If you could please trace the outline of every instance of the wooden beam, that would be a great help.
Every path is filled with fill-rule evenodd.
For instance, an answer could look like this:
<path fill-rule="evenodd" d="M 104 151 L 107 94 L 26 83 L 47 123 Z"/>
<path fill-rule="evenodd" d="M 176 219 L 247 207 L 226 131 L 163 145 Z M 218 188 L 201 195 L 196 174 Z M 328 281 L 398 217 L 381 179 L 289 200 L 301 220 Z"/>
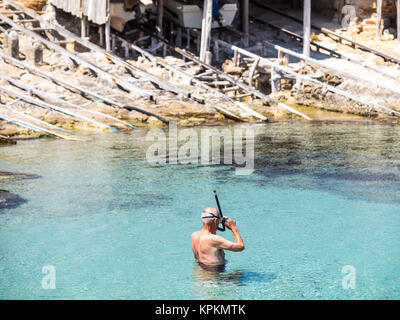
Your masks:
<path fill-rule="evenodd" d="M 345 0 L 339 0 L 338 3 L 338 22 L 341 22 L 342 18 L 342 11 L 345 4 Z"/>
<path fill-rule="evenodd" d="M 110 0 L 108 0 L 106 6 L 107 4 L 107 21 L 105 25 L 105 34 L 106 50 L 107 52 L 111 52 L 111 23 L 110 4 Z"/>
<path fill-rule="evenodd" d="M 399 46 L 400 48 L 400 0 L 397 0 L 397 37 Z"/>
<path fill-rule="evenodd" d="M 382 15 L 382 8 L 383 0 L 377 0 L 377 14 L 376 31 L 376 39 L 377 41 L 381 41 L 381 29 L 382 23 L 381 25 Z"/>
<path fill-rule="evenodd" d="M 204 0 L 203 14 L 202 27 L 201 41 L 200 52 L 200 60 L 205 63 L 207 56 L 207 52 L 209 51 L 211 35 L 212 15 L 213 1 L 211 0 Z"/>
<path fill-rule="evenodd" d="M 303 54 L 308 57 L 310 56 L 310 45 L 311 25 L 311 0 L 304 0 L 304 6 L 303 13 L 304 17 L 303 22 Z"/>
<path fill-rule="evenodd" d="M 161 36 L 162 36 L 163 32 L 163 18 L 164 4 L 164 0 L 157 0 L 157 27 L 156 25 L 158 35 Z"/>
<path fill-rule="evenodd" d="M 249 32 L 249 0 L 241 0 L 241 4 L 240 8 L 241 12 L 241 23 L 242 31 L 245 35 L 244 42 L 244 46 L 247 47 L 248 47 L 249 43 L 249 36 L 248 38 Z"/>

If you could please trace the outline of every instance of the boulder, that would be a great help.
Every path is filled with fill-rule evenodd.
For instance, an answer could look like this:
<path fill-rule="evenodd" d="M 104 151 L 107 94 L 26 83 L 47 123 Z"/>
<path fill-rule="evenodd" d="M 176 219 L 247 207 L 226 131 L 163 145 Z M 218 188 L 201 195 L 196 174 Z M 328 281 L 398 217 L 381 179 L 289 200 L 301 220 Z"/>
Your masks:
<path fill-rule="evenodd" d="M 0 190 L 0 210 L 5 209 L 9 209 L 14 208 L 25 202 L 27 201 L 15 194 L 8 192 L 10 191 L 4 190 Z M 0 211 L 1 214 L 3 212 L 1 211 Z"/>

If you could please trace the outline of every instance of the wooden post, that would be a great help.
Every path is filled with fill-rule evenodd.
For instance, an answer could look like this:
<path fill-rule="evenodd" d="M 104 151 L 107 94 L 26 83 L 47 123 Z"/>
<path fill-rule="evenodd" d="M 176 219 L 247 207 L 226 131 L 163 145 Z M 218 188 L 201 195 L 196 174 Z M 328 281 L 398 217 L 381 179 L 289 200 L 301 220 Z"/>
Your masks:
<path fill-rule="evenodd" d="M 187 36 L 186 47 L 188 49 L 190 49 L 190 43 L 191 39 L 190 34 L 190 29 L 188 29 L 190 28 L 186 29 L 186 38 Z"/>
<path fill-rule="evenodd" d="M 310 56 L 310 44 L 311 24 L 311 0 L 304 0 L 304 6 L 303 13 L 304 17 L 303 32 L 303 54 L 308 57 Z"/>
<path fill-rule="evenodd" d="M 8 36 L 7 43 L 7 48 L 5 48 L 8 55 L 16 59 L 19 59 L 19 39 L 18 34 L 16 31 L 12 31 L 8 33 L 7 38 Z"/>
<path fill-rule="evenodd" d="M 397 37 L 399 46 L 400 48 L 400 0 L 397 0 Z"/>
<path fill-rule="evenodd" d="M 32 55 L 33 61 L 35 65 L 42 64 L 43 62 L 43 50 L 42 46 L 39 42 L 35 42 L 32 47 Z"/>
<path fill-rule="evenodd" d="M 81 20 L 81 38 L 85 38 L 87 37 L 88 23 L 88 17 L 83 15 L 82 13 Z"/>
<path fill-rule="evenodd" d="M 382 0 L 377 0 L 377 14 L 376 31 L 376 41 L 381 41 L 381 31 L 382 9 Z"/>
<path fill-rule="evenodd" d="M 345 2 L 345 0 L 339 0 L 338 3 L 338 21 L 341 22 L 342 18 L 342 12 Z"/>
<path fill-rule="evenodd" d="M 247 47 L 249 46 L 249 36 L 248 38 L 249 32 L 249 0 L 241 0 L 240 11 L 241 9 L 241 21 L 242 31 L 245 35 L 244 39 L 244 46 Z"/>
<path fill-rule="evenodd" d="M 104 35 L 103 26 L 99 26 L 98 30 L 99 34 L 99 44 L 102 48 L 104 45 Z"/>
<path fill-rule="evenodd" d="M 157 24 L 156 28 L 158 35 L 162 37 L 163 33 L 163 16 L 164 4 L 164 0 L 157 0 Z"/>
<path fill-rule="evenodd" d="M 212 11 L 213 5 L 212 0 L 204 0 L 203 14 L 202 27 L 201 41 L 200 52 L 200 60 L 205 63 L 207 56 L 207 52 L 209 51 L 211 34 L 212 16 Z"/>
<path fill-rule="evenodd" d="M 106 11 L 107 13 L 107 21 L 105 25 L 105 34 L 106 50 L 107 52 L 111 52 L 111 23 L 110 4 L 110 0 L 108 0 L 106 5 L 107 5 Z"/>

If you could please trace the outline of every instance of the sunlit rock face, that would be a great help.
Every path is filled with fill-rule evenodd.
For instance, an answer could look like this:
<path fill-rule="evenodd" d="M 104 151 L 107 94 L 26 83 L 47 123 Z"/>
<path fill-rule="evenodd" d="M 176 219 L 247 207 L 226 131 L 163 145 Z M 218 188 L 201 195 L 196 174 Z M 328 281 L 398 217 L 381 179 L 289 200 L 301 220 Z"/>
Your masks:
<path fill-rule="evenodd" d="M 21 3 L 25 6 L 29 8 L 37 11 L 41 11 L 43 7 L 47 4 L 48 1 L 46 0 L 16 0 Z"/>

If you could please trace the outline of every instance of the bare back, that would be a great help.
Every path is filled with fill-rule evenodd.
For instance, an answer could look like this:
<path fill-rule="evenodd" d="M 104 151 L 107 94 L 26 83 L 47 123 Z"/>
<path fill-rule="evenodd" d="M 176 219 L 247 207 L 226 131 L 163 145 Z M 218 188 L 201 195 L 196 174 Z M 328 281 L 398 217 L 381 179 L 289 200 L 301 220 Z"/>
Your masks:
<path fill-rule="evenodd" d="M 199 230 L 201 231 L 194 232 L 191 237 L 192 241 L 192 248 L 195 258 L 201 263 L 208 265 L 223 265 L 225 262 L 225 255 L 224 250 L 218 247 L 218 236 L 214 234 L 211 234 L 203 230 Z"/>

